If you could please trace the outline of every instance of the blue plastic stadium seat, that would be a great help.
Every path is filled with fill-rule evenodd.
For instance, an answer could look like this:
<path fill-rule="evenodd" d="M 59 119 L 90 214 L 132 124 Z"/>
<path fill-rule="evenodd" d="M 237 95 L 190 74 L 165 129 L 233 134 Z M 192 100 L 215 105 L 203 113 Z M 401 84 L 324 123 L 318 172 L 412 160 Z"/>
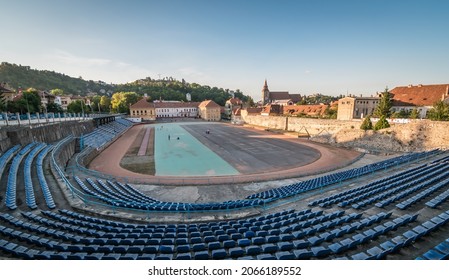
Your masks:
<path fill-rule="evenodd" d="M 316 247 L 312 247 L 311 250 L 313 254 L 314 257 L 318 258 L 322 258 L 326 257 L 331 254 L 331 250 L 322 246 L 318 246 Z"/>
<path fill-rule="evenodd" d="M 242 256 L 246 253 L 245 252 L 242 248 L 238 247 L 234 247 L 236 248 L 230 248 L 229 250 L 229 254 L 231 258 L 237 258 Z"/>
<path fill-rule="evenodd" d="M 257 255 L 261 253 L 262 251 L 261 247 L 256 245 L 253 245 L 249 246 L 245 248 L 246 252 L 246 255 Z"/>
<path fill-rule="evenodd" d="M 211 254 L 213 259 L 223 259 L 227 257 L 227 253 L 226 250 L 222 249 L 215 249 L 217 250 L 212 250 Z"/>
<path fill-rule="evenodd" d="M 282 252 L 277 252 L 275 255 L 276 259 L 281 260 L 293 260 L 295 259 L 295 255 L 289 252 L 285 252 L 286 251 Z"/>
<path fill-rule="evenodd" d="M 296 259 L 310 259 L 313 255 L 314 254 L 310 251 L 306 249 L 300 249 L 298 250 L 294 250 L 293 252 L 295 256 Z"/>
<path fill-rule="evenodd" d="M 263 253 L 273 253 L 278 251 L 279 249 L 279 248 L 276 244 L 270 243 L 265 244 L 261 245 L 261 250 L 262 248 Z"/>
<path fill-rule="evenodd" d="M 260 260 L 276 260 L 276 257 L 272 256 L 274 255 L 268 254 L 260 254 L 262 255 L 257 255 L 257 259 Z"/>

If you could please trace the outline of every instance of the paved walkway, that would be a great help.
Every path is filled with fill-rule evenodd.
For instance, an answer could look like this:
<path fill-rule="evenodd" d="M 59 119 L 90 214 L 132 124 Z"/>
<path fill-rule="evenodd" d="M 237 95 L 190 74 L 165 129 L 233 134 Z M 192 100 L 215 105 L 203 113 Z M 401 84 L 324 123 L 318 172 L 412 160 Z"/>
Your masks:
<path fill-rule="evenodd" d="M 151 129 L 151 127 L 147 127 L 145 134 L 143 138 L 137 155 L 140 156 L 144 156 L 146 153 L 148 146 L 149 140 Z"/>

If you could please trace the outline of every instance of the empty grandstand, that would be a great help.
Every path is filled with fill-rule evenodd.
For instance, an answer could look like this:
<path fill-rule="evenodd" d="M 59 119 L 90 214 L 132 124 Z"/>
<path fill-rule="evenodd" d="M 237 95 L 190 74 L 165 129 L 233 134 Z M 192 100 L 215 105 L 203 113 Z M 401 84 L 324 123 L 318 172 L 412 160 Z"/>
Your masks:
<path fill-rule="evenodd" d="M 175 202 L 152 195 L 150 186 L 134 184 L 81 169 L 69 169 L 83 152 L 83 161 L 99 153 L 131 128 L 133 123 L 118 117 L 112 121 L 86 131 L 82 129 L 74 133 L 63 133 L 58 141 L 49 143 L 31 141 L 25 145 L 14 145 L 0 154 L 0 254 L 3 258 L 61 260 L 192 260 L 246 259 L 267 260 L 319 259 L 448 259 L 449 185 L 448 153 L 439 149 L 398 155 L 366 164 L 356 163 L 343 169 L 301 178 L 280 181 L 263 190 L 242 186 L 231 200 L 219 199 L 207 202 L 184 201 L 182 196 Z"/>

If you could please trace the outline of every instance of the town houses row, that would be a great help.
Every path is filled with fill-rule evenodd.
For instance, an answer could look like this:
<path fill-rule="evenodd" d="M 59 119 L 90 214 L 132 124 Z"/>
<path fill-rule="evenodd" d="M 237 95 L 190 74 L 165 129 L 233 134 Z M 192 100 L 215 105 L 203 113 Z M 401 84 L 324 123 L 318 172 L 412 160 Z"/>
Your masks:
<path fill-rule="evenodd" d="M 242 115 L 257 115 L 268 116 L 279 115 L 317 117 L 330 117 L 328 112 L 335 112 L 333 118 L 340 120 L 360 119 L 373 114 L 380 101 L 380 94 L 377 93 L 368 97 L 360 95 L 349 95 L 329 104 L 307 104 L 299 105 L 303 97 L 298 94 L 291 94 L 286 91 L 269 91 L 266 79 L 262 89 L 262 99 L 256 108 L 247 108 L 239 98 L 230 98 L 223 107 L 210 100 L 206 100 L 202 102 L 189 102 L 156 100 L 149 103 L 145 97 L 129 107 L 130 117 L 146 121 L 167 118 L 200 118 L 210 121 L 217 121 L 221 119 L 226 119 L 238 122 L 242 122 Z M 409 112 L 416 108 L 420 118 L 425 118 L 428 112 L 436 102 L 441 101 L 449 104 L 449 84 L 423 85 L 398 86 L 389 91 L 392 98 L 392 112 Z M 89 98 L 78 96 L 55 96 L 45 92 L 40 92 L 43 105 L 54 102 L 58 104 L 65 110 L 70 103 L 77 100 L 82 100 L 86 105 L 90 106 Z M 2 92 L 3 99 L 7 101 L 16 98 L 16 93 L 0 85 Z"/>

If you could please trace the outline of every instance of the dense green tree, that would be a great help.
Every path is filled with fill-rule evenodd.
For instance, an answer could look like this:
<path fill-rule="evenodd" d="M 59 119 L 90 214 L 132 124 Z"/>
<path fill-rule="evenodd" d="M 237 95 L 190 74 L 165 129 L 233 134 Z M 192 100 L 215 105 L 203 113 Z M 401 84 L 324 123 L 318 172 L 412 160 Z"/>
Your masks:
<path fill-rule="evenodd" d="M 429 119 L 436 121 L 444 121 L 449 120 L 449 105 L 441 101 L 437 101 L 433 106 L 433 108 L 428 111 L 427 115 Z"/>
<path fill-rule="evenodd" d="M 84 112 L 86 114 L 90 112 L 90 110 L 89 106 L 86 106 L 85 102 L 84 102 L 81 100 L 74 100 L 76 101 L 72 101 L 67 107 L 67 112 L 72 113 L 82 113 Z"/>
<path fill-rule="evenodd" d="M 129 109 L 129 106 L 137 102 L 139 98 L 139 94 L 138 96 L 135 92 L 117 92 L 112 95 L 111 102 L 111 107 L 113 112 L 118 113 L 127 113 Z"/>
<path fill-rule="evenodd" d="M 101 96 L 100 103 L 100 108 L 101 112 L 109 112 L 111 104 L 111 98 L 110 98 L 107 96 Z"/>
<path fill-rule="evenodd" d="M 372 130 L 373 128 L 373 126 L 371 120 L 371 116 L 369 115 L 367 115 L 364 119 L 360 127 L 360 129 L 362 129 L 366 131 L 367 130 Z"/>
<path fill-rule="evenodd" d="M 33 88 L 30 88 L 25 91 L 24 90 L 18 100 L 8 102 L 7 106 L 6 107 L 7 111 L 12 112 L 19 112 L 20 114 L 40 112 L 41 110 L 41 99 L 39 95 L 37 90 Z"/>
<path fill-rule="evenodd" d="M 390 111 L 392 106 L 391 94 L 389 92 L 387 87 L 383 93 L 382 92 L 380 98 L 379 103 L 375 110 L 374 115 L 380 118 L 380 119 L 373 128 L 376 130 L 382 129 L 390 127 L 387 118 L 390 117 L 391 113 Z"/>
<path fill-rule="evenodd" d="M 375 116 L 379 117 L 379 118 L 383 116 L 386 118 L 390 117 L 390 111 L 392 106 L 391 95 L 388 90 L 388 88 L 386 88 L 384 92 L 381 93 L 381 95 L 378 106 L 376 107 L 375 112 L 374 111 Z"/>
<path fill-rule="evenodd" d="M 62 109 L 61 105 L 60 105 L 56 103 L 52 102 L 47 105 L 46 110 L 49 113 L 63 113 L 63 109 Z"/>
<path fill-rule="evenodd" d="M 333 119 L 337 119 L 338 108 L 331 108 L 330 105 L 328 105 L 325 110 L 324 113 L 324 118 Z"/>
<path fill-rule="evenodd" d="M 402 109 L 400 111 L 394 112 L 395 113 L 391 114 L 391 117 L 396 118 L 409 118 L 410 116 L 410 112 L 406 110 Z"/>
<path fill-rule="evenodd" d="M 389 128 L 390 126 L 390 125 L 385 116 L 381 116 L 379 120 L 376 123 L 374 127 L 374 130 L 378 130 L 386 128 Z"/>
<path fill-rule="evenodd" d="M 64 95 L 64 91 L 61 89 L 53 89 L 49 92 L 53 95 L 58 96 Z"/>
<path fill-rule="evenodd" d="M 419 117 L 419 113 L 417 108 L 415 108 L 417 107 L 413 108 L 411 112 L 410 111 L 410 115 L 409 118 L 412 119 L 418 119 Z"/>

